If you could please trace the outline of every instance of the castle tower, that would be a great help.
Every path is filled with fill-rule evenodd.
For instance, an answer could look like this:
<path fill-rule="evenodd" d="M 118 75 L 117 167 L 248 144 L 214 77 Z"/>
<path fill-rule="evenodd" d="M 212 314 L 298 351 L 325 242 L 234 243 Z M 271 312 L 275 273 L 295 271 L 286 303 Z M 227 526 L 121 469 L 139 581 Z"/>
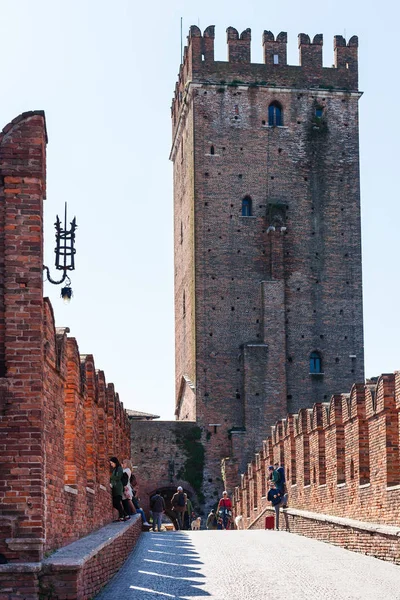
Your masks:
<path fill-rule="evenodd" d="M 269 30 L 263 33 L 264 64 L 252 64 L 250 54 L 251 31 L 246 29 L 240 36 L 232 26 L 227 29 L 228 62 L 214 61 L 214 26 L 203 32 L 191 26 L 172 105 L 173 138 L 171 156 L 174 166 L 176 369 L 176 419 L 197 421 L 202 428 L 206 457 L 203 488 L 209 501 L 222 489 L 218 478 L 221 458 L 234 456 L 241 471 L 276 419 L 350 388 L 353 382 L 364 380 L 358 122 L 358 38 L 334 37 L 335 64 L 331 69 L 322 66 L 322 36 L 299 35 L 300 66 L 286 65 L 286 32 L 275 37 Z"/>

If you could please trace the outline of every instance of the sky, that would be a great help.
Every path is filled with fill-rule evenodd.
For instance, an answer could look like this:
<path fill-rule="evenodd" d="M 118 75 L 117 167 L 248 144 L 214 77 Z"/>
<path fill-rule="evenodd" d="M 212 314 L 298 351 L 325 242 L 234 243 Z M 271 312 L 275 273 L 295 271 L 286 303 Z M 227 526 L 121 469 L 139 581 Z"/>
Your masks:
<path fill-rule="evenodd" d="M 163 419 L 174 419 L 173 215 L 172 164 L 168 161 L 171 141 L 170 106 L 180 61 L 180 20 L 182 16 L 185 41 L 190 25 L 216 25 L 215 60 L 226 60 L 226 27 L 233 26 L 240 32 L 249 27 L 252 31 L 252 62 L 262 62 L 262 30 L 288 31 L 288 64 L 298 64 L 297 34 L 324 34 L 324 66 L 333 64 L 333 35 L 359 36 L 360 89 L 365 93 L 360 101 L 361 180 L 366 377 L 400 369 L 397 341 L 400 337 L 398 253 L 400 206 L 397 180 L 400 127 L 396 117 L 400 94 L 398 20 L 400 10 L 394 1 L 328 0 L 324 2 L 289 0 L 285 2 L 204 0 L 200 3 L 177 0 L 145 2 L 90 0 L 0 0 L 2 93 L 0 97 L 0 129 L 21 112 L 44 109 L 48 128 L 47 198 L 45 202 L 45 259 L 48 266 L 54 263 L 54 223 L 56 214 L 63 215 L 66 200 L 70 216 L 78 217 L 76 271 L 71 274 L 74 297 L 68 306 L 59 297 L 59 288 L 45 282 L 44 293 L 52 300 L 57 327 L 67 326 L 77 340 L 81 354 L 94 354 L 96 368 L 104 370 L 107 382 L 113 382 L 125 407 L 160 415 Z"/>

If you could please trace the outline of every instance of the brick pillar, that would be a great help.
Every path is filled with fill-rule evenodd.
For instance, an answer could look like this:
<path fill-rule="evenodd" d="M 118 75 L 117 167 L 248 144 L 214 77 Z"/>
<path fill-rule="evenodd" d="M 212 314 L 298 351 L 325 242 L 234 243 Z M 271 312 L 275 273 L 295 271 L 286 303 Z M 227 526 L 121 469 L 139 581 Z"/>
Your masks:
<path fill-rule="evenodd" d="M 43 410 L 44 406 L 43 383 L 44 358 L 43 345 L 43 331 L 44 313 L 42 275 L 43 259 L 43 201 L 45 194 L 46 126 L 43 112 L 23 113 L 6 126 L 0 136 L 0 279 L 0 397 L 2 416 L 0 423 L 0 459 L 1 465 L 0 488 L 0 523 L 5 534 L 5 552 L 8 557 L 21 560 L 37 560 L 42 557 L 45 535 L 45 509 L 44 505 L 45 469 Z"/>
<path fill-rule="evenodd" d="M 98 423 L 99 427 L 98 452 L 98 462 L 99 482 L 105 486 L 107 486 L 109 481 L 109 465 L 108 460 L 109 456 L 108 449 L 107 426 L 107 413 L 106 390 L 106 385 L 104 373 L 103 371 L 98 371 Z"/>
<path fill-rule="evenodd" d="M 94 360 L 92 355 L 86 355 L 84 358 L 84 365 L 86 386 L 85 405 L 85 413 L 86 453 L 86 463 L 87 485 L 94 490 L 97 479 L 97 474 L 96 469 L 98 444 L 97 427 L 97 407 L 96 402 L 97 398 L 96 379 Z"/>
<path fill-rule="evenodd" d="M 107 436 L 109 457 L 114 456 L 118 457 L 116 445 L 116 430 L 115 421 L 116 417 L 115 396 L 115 390 L 113 384 L 108 384 L 106 391 L 106 398 L 108 406 L 107 415 Z"/>
<path fill-rule="evenodd" d="M 85 428 L 84 396 L 81 389 L 80 364 L 79 350 L 75 338 L 68 338 L 66 347 L 67 351 L 67 376 L 64 395 L 65 403 L 65 484 L 77 491 L 79 486 L 86 487 L 86 442 L 84 434 Z"/>

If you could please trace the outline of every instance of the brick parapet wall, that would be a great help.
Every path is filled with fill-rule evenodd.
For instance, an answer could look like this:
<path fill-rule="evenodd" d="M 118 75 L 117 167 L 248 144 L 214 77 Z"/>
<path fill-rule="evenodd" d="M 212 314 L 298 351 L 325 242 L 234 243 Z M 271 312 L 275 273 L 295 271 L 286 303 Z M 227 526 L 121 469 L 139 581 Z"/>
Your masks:
<path fill-rule="evenodd" d="M 115 455 L 122 460 L 130 456 L 130 425 L 126 414 L 115 393 L 111 398 L 113 409 L 110 418 L 110 427 L 114 433 L 110 445 L 105 434 L 105 424 L 108 418 L 109 404 L 105 402 L 105 391 L 106 383 L 104 373 L 96 370 L 93 355 L 80 355 L 76 340 L 68 336 L 66 332 L 58 334 L 59 339 L 57 344 L 52 311 L 50 302 L 46 299 L 45 303 L 46 327 L 47 336 L 45 342 L 47 349 L 44 374 L 44 386 L 46 402 L 46 511 L 46 531 L 45 552 L 60 547 L 108 523 L 113 517 L 109 485 L 109 456 Z"/>
<path fill-rule="evenodd" d="M 272 434 L 264 443 L 234 492 L 236 514 L 242 514 L 248 527 L 262 511 L 271 507 L 266 497 L 265 473 L 268 477 L 268 466 L 277 461 L 284 463 L 289 497 L 289 505 L 294 508 L 389 525 L 399 525 L 400 519 L 399 390 L 400 372 L 393 374 L 382 375 L 374 385 L 354 385 L 350 394 L 334 395 L 329 403 L 316 404 L 312 409 L 305 409 L 278 422 L 272 429 Z M 226 483 L 232 487 L 232 480 Z"/>
<path fill-rule="evenodd" d="M 45 196 L 45 149 L 47 140 L 43 112 L 24 113 L 5 127 L 0 136 L 0 197 L 2 228 L 0 252 L 1 257 L 0 304 L 0 374 L 2 378 L 2 399 L 0 427 L 0 452 L 1 470 L 0 493 L 1 527 L 8 541 L 8 554 L 12 559 L 24 553 L 32 559 L 39 558 L 45 533 L 45 474 L 43 468 L 45 457 L 44 439 L 42 434 L 44 418 L 43 376 L 44 359 L 43 350 L 43 305 L 42 282 L 43 250 L 43 200 Z M 5 550 L 1 542 L 1 551 Z"/>
<path fill-rule="evenodd" d="M 112 516 L 107 457 L 114 454 L 122 458 L 130 456 L 130 428 L 128 418 L 112 387 L 105 403 L 105 378 L 96 373 L 92 355 L 81 357 L 75 339 L 67 337 L 68 329 L 55 329 L 53 312 L 49 301 L 43 299 L 43 202 L 46 192 L 46 148 L 47 138 L 44 112 L 38 111 L 21 114 L 0 132 L 0 458 L 0 551 L 10 561 L 39 561 L 45 551 L 52 550 L 97 528 L 111 520 Z M 112 433 L 111 437 L 105 434 L 105 422 Z"/>
<path fill-rule="evenodd" d="M 198 26 L 191 26 L 188 37 L 188 44 L 184 50 L 183 60 L 181 64 L 171 109 L 173 128 L 179 127 L 179 112 L 185 106 L 187 89 L 190 82 L 205 82 L 213 84 L 236 84 L 240 83 L 265 86 L 306 88 L 313 87 L 358 90 L 358 37 L 353 35 L 347 43 L 343 36 L 334 36 L 334 67 L 323 67 L 322 56 L 323 37 L 319 34 L 315 36 L 312 42 L 307 34 L 299 34 L 298 39 L 300 66 L 287 65 L 286 54 L 287 34 L 282 32 L 275 37 L 271 32 L 263 31 L 264 64 L 251 63 L 250 45 L 251 41 L 251 30 L 247 29 L 240 34 L 232 27 L 227 28 L 228 62 L 214 61 L 214 26 L 208 26 L 202 34 Z"/>
<path fill-rule="evenodd" d="M 358 520 L 334 517 L 330 515 L 313 513 L 308 511 L 289 509 L 284 510 L 287 516 L 288 530 L 293 533 L 316 539 L 354 551 L 373 556 L 380 559 L 400 564 L 400 528 L 373 523 L 365 523 Z M 249 529 L 265 529 L 265 517 L 274 516 L 274 509 L 267 507 L 249 524 Z M 284 530 L 286 526 L 284 515 L 281 513 L 280 528 Z"/>
<path fill-rule="evenodd" d="M 19 563 L 0 565 L 0 600 L 14 600 L 20 598 L 26 600 L 67 600 L 71 599 L 86 600 L 93 598 L 122 565 L 136 544 L 141 532 L 141 520 L 139 515 L 132 518 L 129 522 L 109 525 L 90 535 L 75 542 L 56 552 L 42 562 L 34 563 Z"/>

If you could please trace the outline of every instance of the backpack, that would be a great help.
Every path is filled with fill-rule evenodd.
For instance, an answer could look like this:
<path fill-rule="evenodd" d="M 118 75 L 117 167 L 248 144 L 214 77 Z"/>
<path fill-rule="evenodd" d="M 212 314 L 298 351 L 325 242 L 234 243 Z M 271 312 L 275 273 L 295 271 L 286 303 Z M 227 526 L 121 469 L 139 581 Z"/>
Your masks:
<path fill-rule="evenodd" d="M 123 472 L 121 479 L 121 482 L 124 487 L 127 486 L 129 480 L 128 475 L 126 472 Z"/>
<path fill-rule="evenodd" d="M 278 474 L 279 474 L 279 478 L 278 482 L 281 483 L 285 483 L 285 474 L 284 469 L 283 467 L 279 467 L 277 470 Z"/>
<path fill-rule="evenodd" d="M 184 507 L 186 504 L 185 497 L 183 492 L 179 492 L 177 499 L 177 506 Z"/>
<path fill-rule="evenodd" d="M 133 472 L 132 471 L 130 478 L 130 484 L 132 488 L 136 486 L 137 486 L 137 480 Z"/>

